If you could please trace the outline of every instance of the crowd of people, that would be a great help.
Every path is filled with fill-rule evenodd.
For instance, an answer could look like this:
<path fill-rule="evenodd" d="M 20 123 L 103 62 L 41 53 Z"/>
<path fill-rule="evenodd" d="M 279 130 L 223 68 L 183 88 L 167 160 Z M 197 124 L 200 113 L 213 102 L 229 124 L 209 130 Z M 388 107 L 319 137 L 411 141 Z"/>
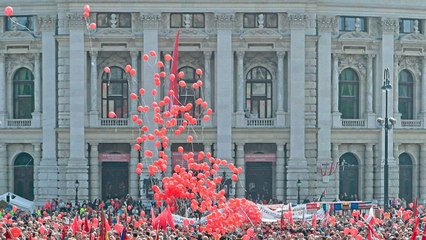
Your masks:
<path fill-rule="evenodd" d="M 165 230 L 151 225 L 151 214 L 158 215 L 161 210 L 153 204 L 143 204 L 141 200 L 128 197 L 121 199 L 110 199 L 106 201 L 97 200 L 91 201 L 84 201 L 75 206 L 70 202 L 64 202 L 59 199 L 54 199 L 32 213 L 25 212 L 11 205 L 6 206 L 0 211 L 0 215 L 2 219 L 0 235 L 1 239 L 85 239 L 89 240 L 100 239 L 102 233 L 101 220 L 103 214 L 110 227 L 107 234 L 109 240 L 121 239 L 136 240 L 160 239 L 167 240 L 198 239 L 202 240 L 215 239 L 203 231 L 199 225 L 182 225 L 176 224 L 173 229 L 170 225 Z M 343 214 L 335 212 L 329 212 L 327 218 L 309 219 L 289 221 L 285 218 L 275 222 L 263 222 L 257 226 L 246 224 L 234 232 L 223 235 L 221 239 L 242 239 L 247 234 L 248 230 L 252 231 L 248 239 L 354 239 L 367 239 L 371 231 L 366 221 L 349 213 Z M 406 210 L 393 208 L 387 213 L 379 210 L 376 222 L 371 224 L 377 239 L 410 239 L 414 229 L 420 240 L 426 224 L 426 216 L 423 220 L 421 210 L 418 215 L 419 219 L 416 227 L 416 218 L 408 206 Z M 20 231 L 20 237 L 14 238 L 11 230 L 17 231 L 17 227 Z"/>

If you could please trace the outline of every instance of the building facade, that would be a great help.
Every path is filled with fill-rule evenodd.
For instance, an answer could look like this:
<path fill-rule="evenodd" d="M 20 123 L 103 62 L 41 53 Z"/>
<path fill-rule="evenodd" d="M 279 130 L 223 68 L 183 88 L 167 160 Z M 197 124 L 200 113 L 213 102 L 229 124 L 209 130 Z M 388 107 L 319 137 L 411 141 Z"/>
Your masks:
<path fill-rule="evenodd" d="M 388 0 L 385 5 L 365 0 L 351 1 L 332 0 L 326 1 L 221 1 L 126 1 L 116 4 L 96 0 L 90 1 L 91 13 L 88 19 L 83 18 L 84 1 L 44 0 L 40 1 L 14 1 L 14 16 L 0 18 L 0 193 L 10 191 L 40 203 L 55 197 L 72 200 L 76 195 L 75 180 L 79 182 L 78 199 L 90 199 L 129 195 L 150 199 L 152 192 L 149 186 L 160 179 L 150 177 L 146 170 L 140 176 L 134 173 L 138 162 L 150 162 L 132 147 L 139 131 L 130 116 L 138 113 L 137 106 L 128 96 L 142 87 L 149 91 L 156 88 L 162 96 L 168 92 L 167 80 L 158 89 L 152 81 L 153 67 L 141 58 L 151 50 L 157 51 L 159 60 L 172 53 L 176 34 L 180 28 L 179 69 L 184 72 L 187 84 L 197 81 L 195 69 L 202 68 L 202 90 L 180 89 L 181 102 L 193 102 L 201 96 L 215 110 L 211 122 L 198 122 L 193 127 L 198 136 L 190 147 L 183 136 L 170 136 L 170 148 L 164 149 L 171 158 L 168 165 L 182 164 L 182 155 L 176 149 L 182 145 L 194 151 L 212 152 L 215 157 L 227 160 L 244 169 L 237 184 L 224 180 L 229 196 L 296 201 L 299 189 L 301 199 L 317 197 L 325 190 L 325 200 L 332 200 L 346 194 L 360 199 L 384 201 L 384 128 L 376 121 L 386 113 L 397 120 L 389 134 L 389 198 L 401 197 L 411 201 L 415 196 L 426 201 L 426 21 L 423 15 L 426 3 L 422 2 Z M 389 69 L 392 88 L 386 97 L 382 88 L 384 69 Z M 130 78 L 123 69 L 129 63 L 138 71 Z M 108 111 L 115 111 L 117 118 L 108 118 Z M 105 75 L 103 67 L 110 67 L 112 73 Z M 97 23 L 97 29 L 90 29 L 89 23 Z M 144 144 L 144 150 L 155 146 Z M 170 66 L 166 64 L 165 71 L 170 73 Z"/>

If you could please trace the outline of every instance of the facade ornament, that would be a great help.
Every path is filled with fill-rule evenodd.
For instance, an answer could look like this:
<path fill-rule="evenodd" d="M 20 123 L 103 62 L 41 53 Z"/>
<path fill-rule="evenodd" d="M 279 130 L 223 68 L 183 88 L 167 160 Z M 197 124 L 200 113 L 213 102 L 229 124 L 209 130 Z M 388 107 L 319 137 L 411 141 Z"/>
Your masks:
<path fill-rule="evenodd" d="M 85 26 L 85 22 L 81 13 L 71 13 L 67 16 L 69 27 L 69 29 L 80 30 L 80 29 L 83 30 Z"/>
<path fill-rule="evenodd" d="M 158 29 L 159 23 L 161 19 L 161 15 L 159 14 L 155 14 L 141 13 L 141 17 L 140 18 L 142 22 L 144 30 L 145 29 Z"/>
<path fill-rule="evenodd" d="M 257 17 L 258 27 L 259 29 L 263 29 L 264 27 L 264 16 L 263 14 L 259 14 Z"/>
<path fill-rule="evenodd" d="M 15 17 L 13 17 L 11 18 L 12 22 L 12 31 L 17 31 L 18 29 L 18 19 Z"/>
<path fill-rule="evenodd" d="M 57 18 L 56 16 L 42 16 L 38 19 L 41 31 L 55 31 L 56 28 Z"/>
<path fill-rule="evenodd" d="M 386 18 L 381 20 L 382 32 L 393 33 L 394 33 L 396 28 L 397 28 L 397 23 L 396 19 L 388 18 Z"/>
<path fill-rule="evenodd" d="M 118 24 L 118 22 L 117 15 L 114 13 L 110 15 L 110 21 L 109 19 L 110 24 L 111 29 L 112 28 L 116 28 Z"/>
<path fill-rule="evenodd" d="M 321 16 L 317 18 L 317 23 L 319 30 L 319 31 L 324 32 L 333 32 L 336 26 L 336 22 L 337 22 L 335 17 L 333 16 Z"/>
<path fill-rule="evenodd" d="M 421 71 L 422 65 L 418 63 L 422 63 L 422 62 L 421 58 L 412 56 L 404 56 L 399 59 L 399 70 L 407 69 L 408 70 L 414 74 L 415 79 L 420 79 L 421 77 Z"/>
<path fill-rule="evenodd" d="M 190 14 L 184 14 L 184 26 L 187 30 L 188 29 L 191 27 L 192 17 Z"/>
<path fill-rule="evenodd" d="M 355 25 L 355 30 L 356 32 L 360 32 L 361 30 L 361 22 L 360 18 L 356 18 L 355 20 L 355 24 L 354 27 Z"/>
<path fill-rule="evenodd" d="M 413 32 L 416 34 L 420 33 L 419 32 L 419 22 L 416 18 L 416 20 L 414 20 L 413 28 Z"/>
<path fill-rule="evenodd" d="M 358 54 L 340 54 L 339 57 L 339 74 L 345 69 L 347 68 L 351 68 L 355 70 L 359 75 L 360 73 L 360 79 L 366 79 L 367 74 L 366 63 L 366 57 L 368 57 L 369 56 Z"/>
<path fill-rule="evenodd" d="M 217 14 L 216 17 L 216 27 L 222 29 L 229 29 L 233 27 L 234 19 L 235 19 L 234 14 Z"/>
<path fill-rule="evenodd" d="M 288 16 L 290 24 L 290 28 L 305 28 L 306 24 L 306 15 L 302 14 L 289 14 Z"/>

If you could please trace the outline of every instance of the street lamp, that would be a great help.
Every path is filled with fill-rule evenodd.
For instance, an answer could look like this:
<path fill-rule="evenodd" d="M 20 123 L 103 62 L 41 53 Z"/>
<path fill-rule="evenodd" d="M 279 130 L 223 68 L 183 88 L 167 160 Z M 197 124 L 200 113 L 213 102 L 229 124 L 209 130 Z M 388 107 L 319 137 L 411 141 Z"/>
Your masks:
<path fill-rule="evenodd" d="M 390 68 L 386 68 L 384 71 L 384 80 L 383 85 L 381 88 L 385 93 L 385 118 L 378 118 L 377 121 L 380 125 L 384 127 L 385 133 L 385 143 L 384 141 L 385 146 L 384 161 L 385 159 L 384 168 L 384 208 L 386 212 L 389 208 L 389 195 L 388 191 L 389 189 L 388 156 L 388 149 L 389 132 L 396 123 L 396 119 L 392 117 L 388 118 L 388 93 L 392 88 L 389 78 L 390 78 L 389 69 Z"/>
<path fill-rule="evenodd" d="M 297 203 L 300 204 L 300 188 L 302 184 L 301 180 L 299 179 L 298 178 L 297 185 L 297 191 L 298 189 L 297 198 Z"/>
<path fill-rule="evenodd" d="M 79 205 L 78 204 L 78 195 L 79 181 L 77 180 L 75 180 L 75 187 L 76 191 L 75 198 L 75 206 Z"/>

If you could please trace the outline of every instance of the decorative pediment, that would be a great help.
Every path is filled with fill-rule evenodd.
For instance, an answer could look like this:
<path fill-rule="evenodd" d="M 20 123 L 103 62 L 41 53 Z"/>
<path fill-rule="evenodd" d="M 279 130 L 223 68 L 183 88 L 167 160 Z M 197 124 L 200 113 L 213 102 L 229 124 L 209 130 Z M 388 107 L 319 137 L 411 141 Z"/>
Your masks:
<path fill-rule="evenodd" d="M 23 40 L 33 40 L 35 39 L 34 35 L 30 32 L 26 31 L 6 31 L 0 35 L 0 38 L 4 40 L 9 39 L 19 39 L 20 41 Z"/>
<path fill-rule="evenodd" d="M 265 38 L 277 38 L 282 39 L 283 35 L 271 29 L 262 28 L 264 29 L 257 28 L 255 29 L 250 29 L 243 32 L 240 36 L 241 39 L 252 38 L 256 38 L 260 37 Z"/>
<path fill-rule="evenodd" d="M 367 33 L 366 32 L 354 31 L 353 32 L 349 32 L 342 34 L 339 38 L 339 40 L 343 41 L 346 40 L 352 40 L 350 41 L 357 40 L 373 40 L 373 37 Z"/>
<path fill-rule="evenodd" d="M 403 35 L 400 39 L 401 42 L 409 42 L 420 41 L 424 41 L 426 40 L 426 36 L 422 34 L 418 33 L 413 33 L 411 34 Z"/>

